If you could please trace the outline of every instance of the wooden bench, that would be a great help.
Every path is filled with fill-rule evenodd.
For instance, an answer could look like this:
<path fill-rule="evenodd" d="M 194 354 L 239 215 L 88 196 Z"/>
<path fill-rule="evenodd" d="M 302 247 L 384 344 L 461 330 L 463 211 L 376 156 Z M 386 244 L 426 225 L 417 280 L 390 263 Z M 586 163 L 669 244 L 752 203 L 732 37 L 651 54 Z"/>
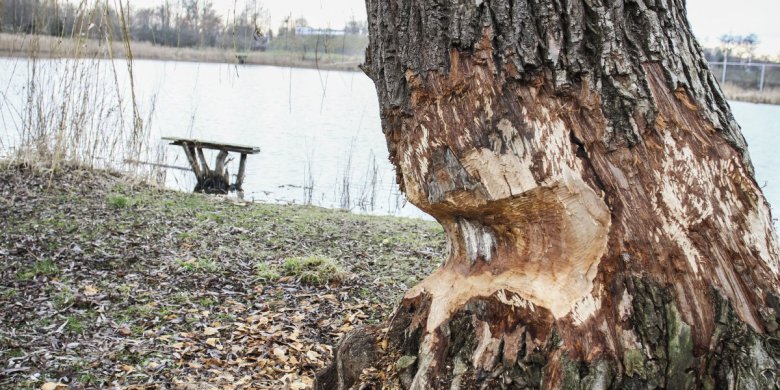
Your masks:
<path fill-rule="evenodd" d="M 244 145 L 220 143 L 216 142 L 172 137 L 162 137 L 166 141 L 171 141 L 170 145 L 181 146 L 196 177 L 197 183 L 194 191 L 215 194 L 226 194 L 230 191 L 243 191 L 242 186 L 245 177 L 247 156 L 251 154 L 258 154 L 261 148 Z M 230 177 L 226 166 L 229 152 L 240 153 L 240 162 L 235 184 L 230 184 Z M 215 167 L 212 171 L 208 166 L 202 149 L 219 150 L 216 159 Z"/>

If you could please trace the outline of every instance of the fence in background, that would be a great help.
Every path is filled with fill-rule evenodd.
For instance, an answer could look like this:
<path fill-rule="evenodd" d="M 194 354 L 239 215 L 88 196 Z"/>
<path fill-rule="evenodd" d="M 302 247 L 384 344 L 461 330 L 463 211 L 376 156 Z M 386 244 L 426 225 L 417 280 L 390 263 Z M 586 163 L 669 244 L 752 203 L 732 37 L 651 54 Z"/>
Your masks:
<path fill-rule="evenodd" d="M 762 91 L 766 88 L 780 88 L 780 64 L 768 63 L 755 63 L 733 62 L 710 62 L 709 65 L 711 70 L 719 79 L 722 84 L 728 83 L 735 84 L 741 87 L 749 89 L 756 89 Z"/>

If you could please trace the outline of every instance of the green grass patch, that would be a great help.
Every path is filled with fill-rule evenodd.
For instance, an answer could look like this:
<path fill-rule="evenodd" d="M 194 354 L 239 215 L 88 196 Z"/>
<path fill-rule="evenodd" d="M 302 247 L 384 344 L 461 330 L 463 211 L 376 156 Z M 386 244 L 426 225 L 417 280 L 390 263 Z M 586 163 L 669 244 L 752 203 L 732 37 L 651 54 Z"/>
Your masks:
<path fill-rule="evenodd" d="M 219 270 L 219 265 L 212 260 L 208 259 L 198 259 L 192 258 L 186 261 L 180 260 L 176 263 L 184 270 L 188 272 L 214 272 Z"/>
<path fill-rule="evenodd" d="M 24 350 L 20 348 L 11 348 L 5 353 L 6 357 L 11 358 L 17 358 L 21 357 L 25 355 Z"/>
<path fill-rule="evenodd" d="M 217 303 L 213 298 L 209 297 L 204 297 L 206 298 L 202 298 L 198 301 L 200 305 L 208 308 L 209 307 L 215 306 Z"/>
<path fill-rule="evenodd" d="M 179 232 L 177 235 L 179 240 L 182 241 L 195 241 L 196 235 L 196 234 L 191 231 L 182 231 L 184 232 Z"/>
<path fill-rule="evenodd" d="M 258 263 L 255 267 L 257 277 L 265 281 L 269 282 L 273 281 L 277 279 L 281 276 L 277 269 L 273 267 L 266 263 Z"/>
<path fill-rule="evenodd" d="M 124 314 L 130 319 L 151 319 L 158 315 L 159 311 L 159 307 L 148 304 L 140 304 L 131 306 L 126 309 Z"/>
<path fill-rule="evenodd" d="M 315 256 L 287 258 L 283 265 L 284 275 L 296 277 L 302 284 L 315 285 L 319 286 L 342 281 L 346 275 L 336 263 L 333 259 L 318 255 L 313 255 Z"/>
<path fill-rule="evenodd" d="M 19 292 L 16 288 L 10 288 L 6 289 L 0 289 L 0 299 L 5 300 L 10 300 L 17 296 Z"/>
<path fill-rule="evenodd" d="M 17 280 L 31 280 L 37 276 L 45 276 L 49 277 L 58 275 L 60 271 L 56 264 L 51 259 L 47 258 L 47 259 L 42 260 L 35 263 L 29 268 L 17 273 Z"/>
<path fill-rule="evenodd" d="M 107 203 L 109 207 L 113 208 L 118 209 L 126 208 L 130 206 L 130 199 L 123 195 L 110 195 L 107 199 Z"/>
<path fill-rule="evenodd" d="M 56 308 L 61 309 L 65 308 L 69 304 L 72 302 L 74 295 L 72 291 L 68 288 L 66 288 L 55 293 L 52 298 L 54 304 Z"/>
<path fill-rule="evenodd" d="M 83 332 L 85 326 L 82 320 L 79 318 L 75 316 L 68 316 L 67 318 L 67 322 L 66 326 L 67 330 L 68 330 L 74 333 L 79 334 Z"/>

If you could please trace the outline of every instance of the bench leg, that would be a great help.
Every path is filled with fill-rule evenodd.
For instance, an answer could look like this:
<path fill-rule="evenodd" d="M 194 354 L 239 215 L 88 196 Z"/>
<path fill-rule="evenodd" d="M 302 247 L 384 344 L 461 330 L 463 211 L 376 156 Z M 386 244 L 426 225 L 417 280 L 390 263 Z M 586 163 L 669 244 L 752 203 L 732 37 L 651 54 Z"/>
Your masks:
<path fill-rule="evenodd" d="M 201 168 L 196 158 L 196 151 L 194 147 L 188 144 L 183 144 L 182 146 L 191 168 L 193 172 L 196 177 L 197 182 L 196 186 L 195 191 L 199 191 L 202 190 L 203 182 L 205 175 L 204 171 Z"/>
<path fill-rule="evenodd" d="M 222 150 L 217 156 L 215 169 L 213 173 L 214 183 L 215 187 L 221 192 L 228 193 L 230 186 L 230 179 L 228 171 L 226 165 L 227 165 L 226 160 L 229 155 L 229 152 Z"/>
<path fill-rule="evenodd" d="M 242 187 L 245 176 L 247 156 L 247 154 L 241 154 L 240 161 L 239 169 L 236 182 L 236 190 L 240 192 L 244 192 Z"/>

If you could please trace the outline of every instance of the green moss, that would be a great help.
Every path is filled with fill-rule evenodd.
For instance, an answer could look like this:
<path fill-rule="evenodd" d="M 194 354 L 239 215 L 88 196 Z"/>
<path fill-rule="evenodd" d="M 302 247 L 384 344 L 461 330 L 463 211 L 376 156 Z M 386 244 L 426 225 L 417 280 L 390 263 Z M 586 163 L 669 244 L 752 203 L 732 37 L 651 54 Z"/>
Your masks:
<path fill-rule="evenodd" d="M 642 351 L 634 349 L 629 349 L 624 352 L 623 361 L 624 366 L 625 370 L 625 376 L 630 377 L 635 376 L 641 378 L 645 378 L 646 374 L 645 365 L 646 357 Z"/>
<path fill-rule="evenodd" d="M 562 379 L 560 389 L 571 389 L 573 390 L 580 389 L 580 368 L 578 362 L 570 359 L 566 355 L 562 356 L 560 361 L 561 373 Z"/>
<path fill-rule="evenodd" d="M 317 285 L 322 285 L 343 280 L 345 276 L 344 272 L 340 268 L 332 259 L 318 255 L 313 256 L 288 258 L 284 261 L 283 268 L 285 275 L 296 277 L 302 284 Z"/>
<path fill-rule="evenodd" d="M 688 369 L 694 364 L 693 349 L 693 343 L 690 326 L 682 321 L 681 317 L 674 304 L 667 304 L 666 307 L 668 346 L 667 344 L 669 362 L 667 370 L 667 377 L 671 379 L 674 383 L 685 384 L 693 384 L 694 378 L 688 373 Z"/>

